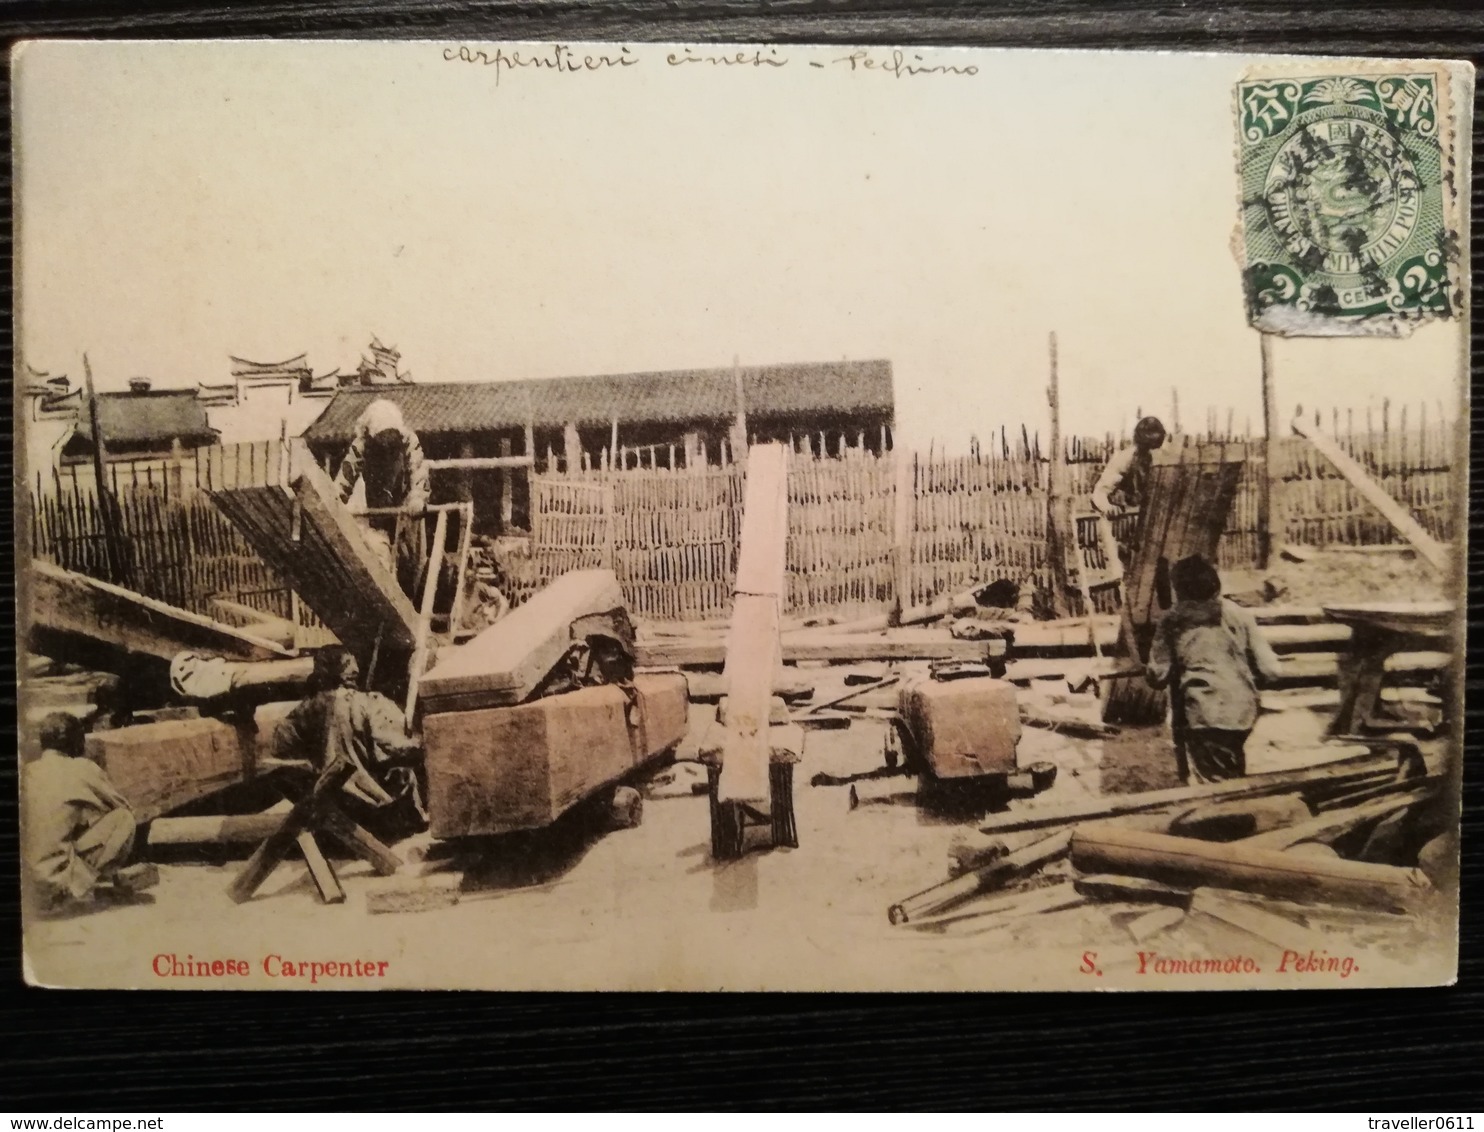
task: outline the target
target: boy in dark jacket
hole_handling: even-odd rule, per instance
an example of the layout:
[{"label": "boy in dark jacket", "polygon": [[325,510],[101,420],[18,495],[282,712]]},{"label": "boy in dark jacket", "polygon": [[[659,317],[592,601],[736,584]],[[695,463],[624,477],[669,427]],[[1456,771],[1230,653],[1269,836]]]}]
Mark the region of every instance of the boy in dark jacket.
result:
[{"label": "boy in dark jacket", "polygon": [[1277,656],[1262,636],[1250,611],[1221,598],[1221,582],[1216,567],[1199,555],[1177,561],[1170,573],[1176,604],[1159,620],[1145,673],[1152,687],[1171,687],[1174,742],[1185,751],[1189,780],[1197,782],[1219,781],[1246,775],[1244,745],[1258,718],[1258,683],[1275,681],[1281,670]]}]

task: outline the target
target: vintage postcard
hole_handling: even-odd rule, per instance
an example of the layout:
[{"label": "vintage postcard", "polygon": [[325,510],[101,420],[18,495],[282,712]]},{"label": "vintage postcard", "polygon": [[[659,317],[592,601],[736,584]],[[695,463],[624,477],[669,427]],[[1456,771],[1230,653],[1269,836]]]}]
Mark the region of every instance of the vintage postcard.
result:
[{"label": "vintage postcard", "polygon": [[1439,60],[739,44],[36,41],[14,49],[17,254],[15,477],[21,725],[18,755],[27,977],[39,986],[178,989],[1029,990],[1335,989],[1448,984],[1456,975],[1468,444],[1468,215],[1473,68]]}]

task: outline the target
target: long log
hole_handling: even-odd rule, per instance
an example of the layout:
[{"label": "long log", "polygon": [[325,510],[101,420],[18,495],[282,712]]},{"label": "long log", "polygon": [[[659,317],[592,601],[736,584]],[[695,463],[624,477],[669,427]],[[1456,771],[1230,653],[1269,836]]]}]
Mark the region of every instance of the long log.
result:
[{"label": "long log", "polygon": [[1404,508],[1350,456],[1329,437],[1300,419],[1294,419],[1293,431],[1305,438],[1329,461],[1366,501],[1379,511],[1434,569],[1443,572],[1448,568],[1448,553],[1442,545],[1422,528],[1409,511]]},{"label": "long log", "polygon": [[254,814],[187,817],[159,817],[149,823],[148,845],[219,844],[257,843],[269,836],[281,825],[290,807],[289,803],[282,803],[263,812]]},{"label": "long log", "polygon": [[1131,829],[1105,822],[1082,825],[1071,836],[1071,861],[1079,871],[1141,876],[1173,886],[1230,888],[1283,899],[1328,901],[1357,906],[1406,909],[1432,886],[1420,869],[1370,864],[1336,858],[1323,859],[1246,846],[1242,842],[1214,843]]},{"label": "long log", "polygon": [[1318,787],[1336,789],[1384,771],[1396,772],[1400,766],[1396,756],[1367,752],[1300,769],[1253,775],[1230,781],[1138,793],[1090,802],[1034,807],[995,816],[980,825],[981,832],[993,834],[1099,820],[1224,799],[1246,798]]},{"label": "long log", "polygon": [[1041,839],[984,867],[971,871],[909,897],[887,909],[890,922],[898,925],[939,914],[985,891],[1000,887],[1009,881],[1025,875],[1056,859],[1068,855],[1072,836],[1068,831]]}]

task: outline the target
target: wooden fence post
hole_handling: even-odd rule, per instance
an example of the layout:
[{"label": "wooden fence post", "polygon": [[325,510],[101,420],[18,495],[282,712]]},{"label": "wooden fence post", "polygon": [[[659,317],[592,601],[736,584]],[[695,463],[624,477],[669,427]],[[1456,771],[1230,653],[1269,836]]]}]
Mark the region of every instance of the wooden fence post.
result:
[{"label": "wooden fence post", "polygon": [[1272,560],[1280,551],[1285,540],[1286,513],[1282,496],[1281,439],[1284,431],[1280,422],[1273,369],[1271,335],[1259,332],[1264,415],[1265,455],[1258,504],[1258,546],[1257,565],[1259,569],[1268,569]]},{"label": "wooden fence post", "polygon": [[893,620],[899,625],[904,612],[912,606],[911,582],[912,550],[915,523],[916,455],[904,448],[893,448],[895,481],[894,486],[893,560],[894,572],[894,597]]}]

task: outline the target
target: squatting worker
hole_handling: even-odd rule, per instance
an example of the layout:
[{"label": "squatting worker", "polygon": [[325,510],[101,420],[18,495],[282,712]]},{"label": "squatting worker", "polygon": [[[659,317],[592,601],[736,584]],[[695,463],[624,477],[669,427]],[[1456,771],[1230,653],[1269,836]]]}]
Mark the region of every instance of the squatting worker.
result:
[{"label": "squatting worker", "polygon": [[1108,570],[1121,570],[1127,566],[1129,554],[1127,546],[1116,537],[1111,520],[1129,510],[1142,509],[1145,505],[1154,451],[1162,446],[1166,439],[1166,429],[1157,418],[1151,416],[1140,419],[1134,430],[1133,445],[1117,452],[1108,462],[1093,489],[1091,503],[1099,517],[1098,526]]},{"label": "squatting worker", "polygon": [[400,408],[389,400],[378,398],[367,407],[355,425],[353,440],[339,468],[335,484],[342,502],[349,502],[358,483],[363,485],[364,505],[368,510],[397,509],[401,515],[365,515],[361,521],[367,539],[389,568],[394,570],[403,591],[415,597],[427,556],[425,527],[422,518],[430,498],[429,474],[418,437],[406,426]]},{"label": "squatting worker", "polygon": [[85,727],[81,720],[63,711],[46,715],[38,728],[42,753],[23,768],[21,787],[23,858],[30,894],[37,898],[42,909],[88,900],[102,883],[125,890],[144,886],[153,870],[124,867],[135,841],[136,819],[128,804],[99,765],[84,756]]},{"label": "squatting worker", "polygon": [[1246,774],[1245,745],[1259,715],[1258,684],[1274,682],[1281,672],[1278,658],[1260,632],[1251,612],[1221,597],[1221,581],[1215,566],[1198,554],[1178,561],[1170,572],[1175,602],[1157,624],[1145,674],[1152,687],[1170,687],[1172,728],[1177,749],[1183,752],[1190,782],[1210,782],[1240,777]]},{"label": "squatting worker", "polygon": [[387,697],[358,689],[360,670],[355,657],[336,645],[316,652],[308,694],[275,729],[272,746],[276,757],[287,760],[308,760],[317,772],[348,762],[356,768],[343,787],[361,818],[381,827],[419,827],[425,819],[421,783],[417,775],[418,740],[406,733],[405,716]]}]

